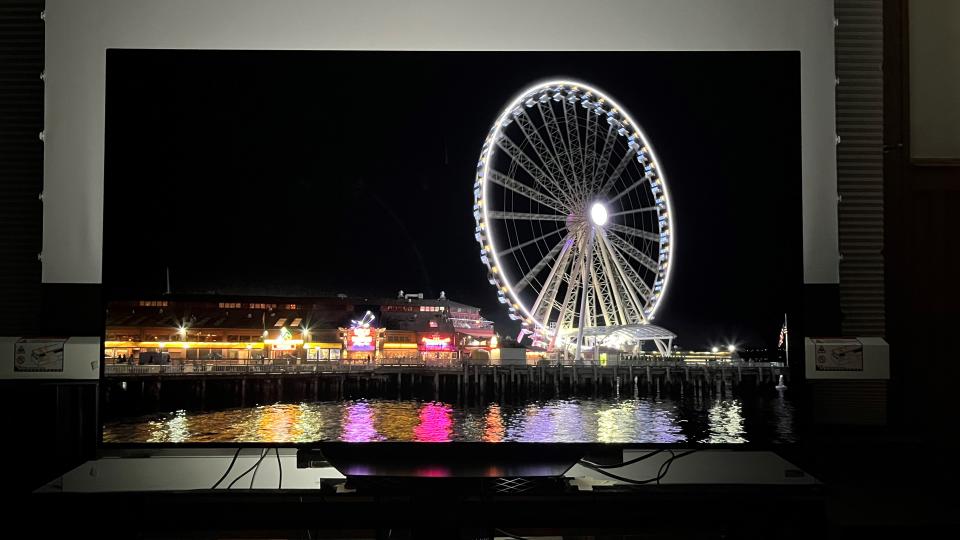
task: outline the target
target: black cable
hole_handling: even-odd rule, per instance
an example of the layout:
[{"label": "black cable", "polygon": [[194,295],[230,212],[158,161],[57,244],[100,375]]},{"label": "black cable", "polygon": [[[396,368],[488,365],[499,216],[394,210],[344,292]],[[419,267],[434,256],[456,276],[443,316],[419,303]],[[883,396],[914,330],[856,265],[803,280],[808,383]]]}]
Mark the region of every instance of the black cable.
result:
[{"label": "black cable", "polygon": [[210,488],[215,490],[219,485],[228,475],[231,471],[238,457],[242,447],[238,447],[228,468],[224,473],[222,477]]},{"label": "black cable", "polygon": [[282,465],[279,454],[279,447],[275,447],[275,449],[278,465],[279,472],[279,476],[278,489],[282,489]]},{"label": "black cable", "polygon": [[262,461],[267,454],[268,453],[263,453],[256,463],[236,478],[229,484],[227,489],[230,489],[238,481],[256,468]]},{"label": "black cable", "polygon": [[689,451],[679,454],[674,455],[668,460],[661,464],[661,469],[662,473],[658,472],[657,483],[659,485],[661,479],[665,477],[669,471],[672,462],[676,460],[694,453],[698,450],[689,450]]},{"label": "black cable", "polygon": [[585,464],[582,465],[588,468],[603,475],[629,484],[638,485],[644,485],[658,481],[658,478],[655,478],[643,480],[637,480],[628,478],[611,473],[603,469],[596,468]]},{"label": "black cable", "polygon": [[633,485],[644,485],[656,482],[659,486],[660,481],[666,476],[673,461],[696,452],[696,450],[692,450],[680,454],[676,454],[670,449],[665,450],[671,453],[671,457],[661,464],[658,470],[658,474],[653,478],[642,480],[633,479],[617,475],[601,468],[595,467],[581,461],[581,465],[605,476]]},{"label": "black cable", "polygon": [[668,449],[660,449],[644,455],[618,464],[606,465],[598,464],[584,459],[579,461],[580,463],[594,468],[605,469],[610,469],[624,467],[644,460],[652,457],[667,450]]},{"label": "black cable", "polygon": [[[251,476],[251,480],[249,485],[249,489],[252,489],[254,484],[255,478],[259,470],[259,461]],[[261,460],[264,455],[269,453],[269,448],[266,448],[261,451]]]}]

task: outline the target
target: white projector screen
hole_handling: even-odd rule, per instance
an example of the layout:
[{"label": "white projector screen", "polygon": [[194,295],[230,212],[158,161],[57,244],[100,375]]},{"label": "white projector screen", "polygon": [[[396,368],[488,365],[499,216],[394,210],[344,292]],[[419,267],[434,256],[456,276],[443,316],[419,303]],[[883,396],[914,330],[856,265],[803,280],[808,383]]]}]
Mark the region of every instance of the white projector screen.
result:
[{"label": "white projector screen", "polygon": [[[835,152],[833,0],[630,0],[583,2],[576,0],[489,0],[482,2],[443,0],[400,2],[385,0],[322,1],[314,0],[84,0],[46,0],[45,134],[42,278],[45,283],[101,283],[101,276],[106,48],[187,49],[388,50],[693,51],[798,50],[801,54],[803,259],[805,284],[838,284],[836,157]],[[742,148],[743,166],[750,167],[750,148]]]}]

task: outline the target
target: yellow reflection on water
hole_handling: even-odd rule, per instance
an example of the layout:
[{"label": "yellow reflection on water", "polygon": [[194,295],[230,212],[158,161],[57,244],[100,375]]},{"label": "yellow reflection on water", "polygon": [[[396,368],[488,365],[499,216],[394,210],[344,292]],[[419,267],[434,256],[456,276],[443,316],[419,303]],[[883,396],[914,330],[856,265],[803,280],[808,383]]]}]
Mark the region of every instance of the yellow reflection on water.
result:
[{"label": "yellow reflection on water", "polygon": [[386,440],[409,441],[413,439],[414,430],[420,422],[418,404],[414,402],[378,402],[374,406],[375,413],[374,420],[377,431],[383,435]]},{"label": "yellow reflection on water", "polygon": [[300,422],[303,412],[298,405],[277,404],[270,406],[258,408],[258,414],[255,420],[256,430],[256,440],[262,440],[280,442],[289,442],[299,438],[303,432]]},{"label": "yellow reflection on water", "polygon": [[630,442],[630,438],[636,421],[633,408],[628,403],[619,403],[612,407],[598,412],[597,438],[598,442],[612,443],[615,442]]},{"label": "yellow reflection on water", "polygon": [[184,442],[190,439],[190,431],[189,426],[190,422],[184,410],[177,410],[172,417],[166,420],[150,422],[149,427],[150,432],[147,442],[151,442],[166,443],[164,442],[177,443]]},{"label": "yellow reflection on water", "polygon": [[481,440],[484,442],[499,442],[503,440],[506,431],[500,406],[497,404],[491,404],[487,409],[484,419],[484,428]]}]

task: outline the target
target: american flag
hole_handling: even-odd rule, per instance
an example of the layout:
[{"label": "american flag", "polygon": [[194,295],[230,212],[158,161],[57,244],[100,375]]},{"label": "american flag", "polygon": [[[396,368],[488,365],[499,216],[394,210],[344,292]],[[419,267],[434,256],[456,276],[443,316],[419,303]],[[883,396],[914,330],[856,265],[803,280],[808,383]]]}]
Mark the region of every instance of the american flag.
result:
[{"label": "american flag", "polygon": [[787,328],[786,323],[785,321],[783,325],[781,328],[779,336],[778,344],[778,348],[783,346],[788,331]]}]

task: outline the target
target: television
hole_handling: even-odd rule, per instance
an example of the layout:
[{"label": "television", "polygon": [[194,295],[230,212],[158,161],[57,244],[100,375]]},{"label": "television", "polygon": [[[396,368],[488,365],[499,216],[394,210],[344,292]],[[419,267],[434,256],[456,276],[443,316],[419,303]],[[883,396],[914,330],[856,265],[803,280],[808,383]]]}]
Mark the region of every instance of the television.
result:
[{"label": "television", "polygon": [[414,442],[622,444],[651,446],[764,445],[794,442],[798,432],[789,353],[799,362],[803,282],[799,52],[535,52],[299,51],[107,49],[106,70],[103,251],[104,351],[101,417],[103,445],[245,445],[388,444]]}]

